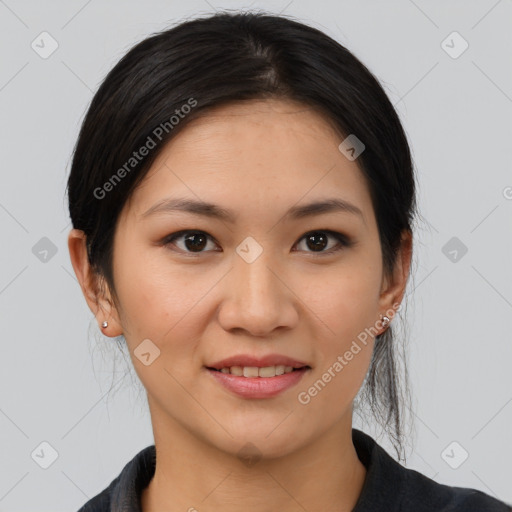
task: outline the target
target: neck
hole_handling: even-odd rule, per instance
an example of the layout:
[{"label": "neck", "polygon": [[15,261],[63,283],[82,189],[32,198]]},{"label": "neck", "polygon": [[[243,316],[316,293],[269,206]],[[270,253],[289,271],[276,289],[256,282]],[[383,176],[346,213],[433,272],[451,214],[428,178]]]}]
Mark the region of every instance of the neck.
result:
[{"label": "neck", "polygon": [[174,511],[206,512],[210,511],[239,512],[242,505],[245,512],[263,512],[272,504],[272,509],[287,512],[302,510],[333,510],[350,512],[354,507],[361,492],[366,475],[366,469],[358,458],[352,440],[351,414],[312,443],[286,455],[276,458],[263,458],[251,464],[244,464],[236,454],[227,453],[201,441],[181,427],[175,424],[153,422],[157,458],[154,477],[142,493],[142,512]]}]

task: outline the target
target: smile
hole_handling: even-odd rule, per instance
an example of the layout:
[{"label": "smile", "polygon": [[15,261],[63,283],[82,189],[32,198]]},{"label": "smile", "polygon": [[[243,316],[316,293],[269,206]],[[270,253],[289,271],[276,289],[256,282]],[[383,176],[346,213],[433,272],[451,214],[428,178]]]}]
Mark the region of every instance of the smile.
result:
[{"label": "smile", "polygon": [[[297,368],[280,366],[262,367],[235,367],[223,368],[219,370],[210,367],[206,368],[207,372],[214,378],[215,382],[221,385],[222,387],[238,397],[246,399],[261,399],[274,397],[287,390],[297,385],[304,375],[312,369],[308,366]],[[232,373],[234,368],[238,374]],[[282,369],[283,373],[279,373]]]},{"label": "smile", "polygon": [[303,368],[294,368],[291,366],[277,365],[275,366],[260,367],[250,366],[240,366],[224,367],[220,369],[210,368],[209,369],[220,372],[224,374],[229,374],[249,378],[264,377],[262,378],[274,377],[302,369]]}]

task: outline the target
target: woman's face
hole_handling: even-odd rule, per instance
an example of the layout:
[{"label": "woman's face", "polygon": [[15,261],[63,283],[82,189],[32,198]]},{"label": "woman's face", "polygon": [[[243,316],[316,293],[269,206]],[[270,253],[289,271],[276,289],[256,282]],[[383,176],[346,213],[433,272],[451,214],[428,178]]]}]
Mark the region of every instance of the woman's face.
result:
[{"label": "woman's face", "polygon": [[[119,220],[114,242],[113,268],[119,308],[112,313],[126,339],[135,368],[147,392],[155,434],[178,431],[234,455],[248,441],[270,457],[290,453],[351,421],[351,404],[365,377],[373,348],[373,334],[360,335],[371,328],[380,332],[379,314],[388,314],[397,296],[386,293],[377,227],[369,192],[359,167],[338,149],[341,140],[321,116],[303,105],[277,101],[253,101],[221,108],[191,123],[167,145],[126,206]],[[261,386],[244,376],[229,375],[210,369],[218,361],[237,356],[248,358],[245,367],[279,367],[286,357],[307,368],[286,376],[267,377]],[[162,207],[162,201],[176,200],[214,204],[192,212]],[[302,210],[306,205],[331,199],[352,204],[353,211],[339,208]],[[230,219],[212,214],[229,211]],[[171,241],[170,234],[186,231]]]}]

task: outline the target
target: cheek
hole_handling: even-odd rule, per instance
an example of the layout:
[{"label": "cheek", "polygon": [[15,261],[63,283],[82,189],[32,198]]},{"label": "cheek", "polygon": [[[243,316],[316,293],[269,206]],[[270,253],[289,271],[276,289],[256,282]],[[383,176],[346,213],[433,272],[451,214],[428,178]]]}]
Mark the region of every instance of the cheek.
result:
[{"label": "cheek", "polygon": [[302,404],[309,400],[307,407],[309,412],[325,416],[326,420],[334,421],[342,415],[355,397],[363,382],[370,363],[374,346],[374,339],[370,329],[378,318],[376,297],[374,280],[366,278],[363,274],[353,273],[348,278],[339,277],[323,290],[322,294],[316,296],[316,305],[311,308],[319,319],[319,330],[316,337],[318,365],[310,381],[299,390],[306,393]]},{"label": "cheek", "polygon": [[[341,269],[334,269],[331,273],[319,277],[314,286],[307,285],[304,297],[304,302],[308,309],[316,315],[319,323],[325,327],[325,331],[328,335],[327,339],[336,340],[338,345],[349,342],[360,333],[374,324],[378,318],[380,279],[375,270],[368,266],[362,265],[347,266]],[[315,281],[315,278],[306,277],[303,279]]]},{"label": "cheek", "polygon": [[362,384],[370,363],[374,346],[374,341],[372,328],[379,317],[380,266],[361,255],[355,263],[334,274],[318,300],[319,315],[332,332],[330,336],[322,338],[322,356],[315,388],[321,389],[316,393],[323,395],[318,402],[337,404],[331,414],[336,415],[354,399]]},{"label": "cheek", "polygon": [[198,327],[197,316],[198,306],[202,298],[212,286],[209,280],[178,271],[175,265],[165,263],[165,257],[149,257],[145,252],[132,250],[124,253],[122,258],[118,259],[115,266],[115,277],[116,287],[122,307],[123,317],[122,321],[126,339],[132,349],[145,338],[149,338],[159,346],[171,339],[181,340],[191,328]]},{"label": "cheek", "polygon": [[[298,389],[296,398],[301,416],[301,421],[304,428],[320,431],[340,421],[348,412],[364,381],[371,359],[373,347],[373,343],[370,339],[366,344],[358,342],[344,341],[325,347],[325,357],[322,363],[317,367],[314,375]],[[323,419],[319,424],[318,418]]]}]

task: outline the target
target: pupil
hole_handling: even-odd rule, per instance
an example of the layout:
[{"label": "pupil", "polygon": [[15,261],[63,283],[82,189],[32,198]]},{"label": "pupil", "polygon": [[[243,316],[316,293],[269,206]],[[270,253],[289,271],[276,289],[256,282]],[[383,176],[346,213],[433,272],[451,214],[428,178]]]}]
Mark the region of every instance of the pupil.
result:
[{"label": "pupil", "polygon": [[[206,243],[206,238],[204,235],[195,233],[197,234],[191,234],[185,237],[185,243],[188,249],[194,250],[195,249],[199,250],[203,249]],[[198,237],[196,238],[201,238],[203,239],[203,243],[189,245],[189,242],[195,238]]]},{"label": "pupil", "polygon": [[316,238],[320,238],[324,241],[319,244],[314,244],[313,242],[313,246],[309,248],[316,248],[321,250],[321,249],[325,248],[327,240],[327,238],[324,234],[320,233],[314,233],[310,235],[307,238],[308,243],[312,241]]}]

